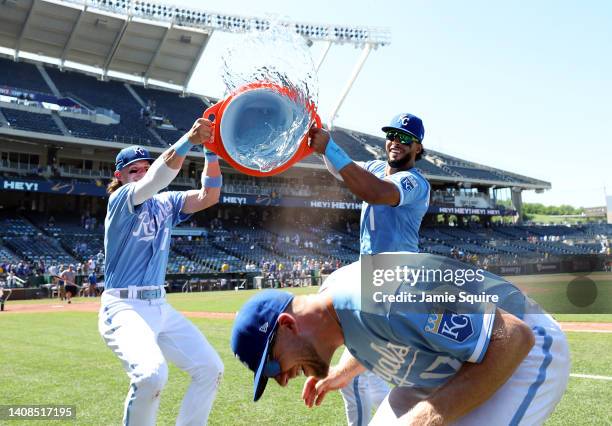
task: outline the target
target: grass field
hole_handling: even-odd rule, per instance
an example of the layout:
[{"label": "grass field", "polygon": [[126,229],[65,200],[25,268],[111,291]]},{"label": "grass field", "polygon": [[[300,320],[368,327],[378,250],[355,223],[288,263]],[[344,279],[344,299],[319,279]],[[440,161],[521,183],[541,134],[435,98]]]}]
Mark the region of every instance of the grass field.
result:
[{"label": "grass field", "polygon": [[[77,424],[106,425],[120,424],[123,401],[128,389],[128,380],[119,362],[103,342],[97,331],[97,315],[93,313],[69,312],[0,315],[0,404],[74,404],[77,408]],[[304,407],[300,399],[302,380],[294,380],[286,390],[271,383],[264,398],[256,404],[252,403],[252,375],[232,356],[229,346],[231,320],[193,318],[193,322],[201,329],[221,356],[225,364],[225,375],[210,418],[210,425],[345,425],[342,401],[338,393],[329,394],[323,406],[310,410]],[[547,425],[589,425],[612,424],[612,383],[608,381],[572,377],[565,396]],[[612,333],[577,333],[569,332],[568,337],[572,353],[572,373],[612,377]],[[236,312],[252,291],[181,294],[169,294],[169,302],[182,311]],[[188,382],[187,375],[171,365],[169,382],[163,393],[158,425],[172,425]],[[597,316],[581,314],[561,319],[588,321],[612,321],[612,315]],[[516,277],[519,285],[536,286],[549,281],[535,277]],[[547,286],[561,285],[572,277],[549,276],[553,280]],[[299,293],[317,291],[313,287],[295,290]],[[76,299],[76,304],[92,299]],[[47,300],[29,303],[51,303]],[[0,424],[18,425],[13,421],[7,423]]]}]

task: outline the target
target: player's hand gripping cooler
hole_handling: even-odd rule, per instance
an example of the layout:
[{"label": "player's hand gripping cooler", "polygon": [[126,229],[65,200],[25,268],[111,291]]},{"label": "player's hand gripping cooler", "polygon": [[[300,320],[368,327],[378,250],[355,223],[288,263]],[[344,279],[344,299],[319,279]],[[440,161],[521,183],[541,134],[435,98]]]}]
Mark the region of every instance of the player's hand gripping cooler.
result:
[{"label": "player's hand gripping cooler", "polygon": [[206,110],[202,116],[213,122],[213,137],[204,145],[207,149],[216,153],[236,169],[246,174],[256,176],[271,176],[282,172],[314,152],[308,145],[308,131],[313,124],[321,128],[321,121],[316,111],[316,105],[309,101],[300,99],[293,89],[266,82],[255,82],[243,86],[226,98]]}]

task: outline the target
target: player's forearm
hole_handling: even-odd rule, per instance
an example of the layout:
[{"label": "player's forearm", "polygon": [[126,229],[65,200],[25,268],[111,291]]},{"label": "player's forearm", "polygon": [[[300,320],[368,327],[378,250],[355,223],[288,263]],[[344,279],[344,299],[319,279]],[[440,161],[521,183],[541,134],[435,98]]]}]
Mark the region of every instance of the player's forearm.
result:
[{"label": "player's forearm", "polygon": [[338,374],[346,378],[347,381],[349,381],[356,376],[366,371],[366,368],[345,348],[340,360],[336,366],[334,366],[334,371]]},{"label": "player's forearm", "polygon": [[180,170],[187,155],[193,145],[190,141],[190,133],[192,132],[187,132],[174,144],[167,150],[161,156],[167,166],[172,169]]},{"label": "player's forearm", "polygon": [[135,184],[132,196],[132,202],[134,206],[140,205],[145,201],[170,184],[178,174],[181,168],[187,153],[193,145],[189,140],[189,134],[187,133],[155,160],[143,178]]},{"label": "player's forearm", "polygon": [[337,179],[341,181],[343,181],[342,177],[338,171],[334,166],[327,158],[328,157],[323,156],[323,159],[326,166],[329,172]]},{"label": "player's forearm", "polygon": [[377,178],[376,176],[354,163],[342,149],[330,138],[325,149],[325,162],[332,174],[339,173],[349,190],[359,198],[371,204],[378,204],[397,205],[400,200],[400,195],[395,185],[390,182]]},{"label": "player's forearm", "polygon": [[206,163],[201,176],[201,188],[196,191],[188,191],[184,206],[182,212],[188,214],[203,210],[219,202],[222,184],[222,176],[217,156],[207,151],[206,156]]},{"label": "player's forearm", "polygon": [[526,324],[512,315],[498,310],[496,316],[493,333],[485,356],[480,364],[464,363],[458,372],[446,383],[425,400],[419,403],[403,417],[407,424],[422,424],[442,425],[449,424],[465,415],[489,399],[511,376],[530,351],[534,343],[534,337],[532,332]]},{"label": "player's forearm", "polygon": [[368,171],[354,163],[351,163],[342,169],[340,172],[344,182],[351,192],[361,199],[370,204],[376,204],[397,205],[400,200],[400,195],[398,190],[393,183],[380,179]]}]

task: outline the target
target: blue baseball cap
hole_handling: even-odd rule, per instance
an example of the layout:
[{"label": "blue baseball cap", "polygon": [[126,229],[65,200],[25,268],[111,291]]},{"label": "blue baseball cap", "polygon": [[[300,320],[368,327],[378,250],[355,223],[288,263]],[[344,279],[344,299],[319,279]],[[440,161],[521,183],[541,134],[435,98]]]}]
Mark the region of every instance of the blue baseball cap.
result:
[{"label": "blue baseball cap", "polygon": [[280,369],[271,374],[266,368],[271,341],[277,328],[277,322],[279,315],[283,313],[294,297],[291,293],[277,290],[264,290],[245,303],[236,316],[231,334],[231,348],[234,355],[254,373],[254,401],[259,400],[263,393],[270,377],[280,373]]},{"label": "blue baseball cap", "polygon": [[154,161],[154,158],[152,158],[148,150],[140,146],[135,145],[122,149],[118,154],[116,158],[116,171],[119,171],[130,164],[142,160],[147,160],[150,162]]},{"label": "blue baseball cap", "polygon": [[421,119],[412,114],[406,113],[400,113],[393,118],[388,126],[382,127],[382,132],[387,132],[391,130],[397,130],[402,132],[407,133],[417,138],[421,141],[424,139],[424,127]]}]

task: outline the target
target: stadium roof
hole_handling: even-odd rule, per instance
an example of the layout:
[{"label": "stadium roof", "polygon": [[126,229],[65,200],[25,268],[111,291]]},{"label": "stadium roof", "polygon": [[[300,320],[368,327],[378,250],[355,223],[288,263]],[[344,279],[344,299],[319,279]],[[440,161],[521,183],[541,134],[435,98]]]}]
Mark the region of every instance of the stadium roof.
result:
[{"label": "stadium roof", "polygon": [[[90,66],[105,79],[111,73],[120,73],[145,83],[159,82],[173,86],[178,90],[185,90],[213,32],[218,31],[242,32],[268,29],[271,23],[268,18],[223,14],[139,0],[1,0],[0,5],[0,46],[12,50],[15,61],[23,52],[48,58],[50,62],[58,63],[60,67]],[[365,27],[355,27],[283,21],[278,23],[292,28],[297,33],[312,41],[320,40],[332,43],[347,43],[359,46],[368,45],[374,47],[383,46],[390,43],[389,30]]]}]

